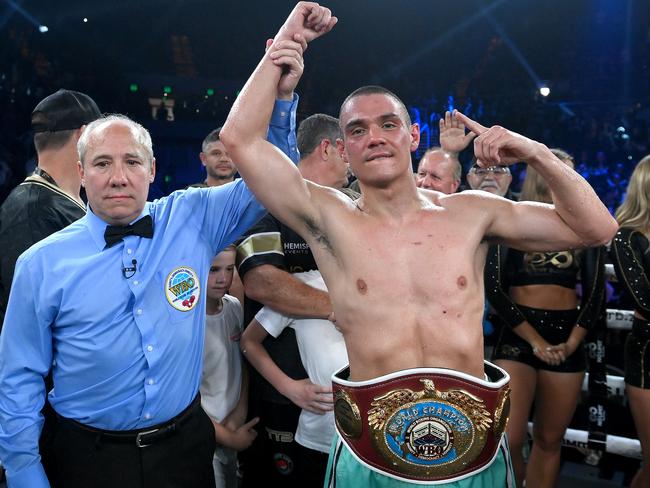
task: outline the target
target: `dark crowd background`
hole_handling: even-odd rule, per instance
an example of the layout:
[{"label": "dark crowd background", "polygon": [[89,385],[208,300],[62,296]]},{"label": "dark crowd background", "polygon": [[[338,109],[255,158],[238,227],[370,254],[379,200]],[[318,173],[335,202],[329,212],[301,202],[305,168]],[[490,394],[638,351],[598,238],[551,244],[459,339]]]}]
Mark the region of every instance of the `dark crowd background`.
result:
[{"label": "dark crowd background", "polygon": [[[351,90],[364,84],[381,84],[400,94],[423,131],[423,140],[415,159],[430,145],[438,144],[437,120],[448,108],[457,108],[486,125],[499,124],[553,146],[563,147],[575,156],[579,171],[589,180],[611,211],[619,204],[633,166],[650,148],[650,2],[639,0],[549,0],[443,1],[333,0],[327,4],[341,18],[333,33],[309,47],[306,57],[306,71],[298,90],[301,96],[299,119],[318,111],[337,115],[340,102]],[[61,87],[83,91],[93,96],[102,111],[127,113],[152,131],[159,172],[149,197],[155,198],[203,178],[199,159],[200,141],[210,130],[222,124],[239,90],[258,59],[265,43],[292,8],[293,2],[276,0],[247,2],[150,0],[101,2],[5,0],[0,6],[0,200],[34,168],[35,159],[29,115],[38,101]],[[518,190],[522,168],[515,168],[514,190]],[[544,83],[551,89],[549,97],[541,96],[538,89]],[[462,155],[466,167],[471,155]]]}]

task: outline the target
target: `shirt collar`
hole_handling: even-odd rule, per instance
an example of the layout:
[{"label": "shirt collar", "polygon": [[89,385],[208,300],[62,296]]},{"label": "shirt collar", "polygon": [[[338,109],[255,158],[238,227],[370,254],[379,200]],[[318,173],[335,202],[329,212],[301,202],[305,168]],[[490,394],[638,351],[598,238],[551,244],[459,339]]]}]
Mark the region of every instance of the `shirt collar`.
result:
[{"label": "shirt collar", "polygon": [[[91,207],[88,205],[86,217],[86,225],[91,235],[99,250],[103,250],[106,246],[104,235],[106,228],[109,224],[104,221],[93,212]],[[144,208],[140,215],[129,224],[134,222],[147,215],[151,215],[151,202],[145,202]]]}]

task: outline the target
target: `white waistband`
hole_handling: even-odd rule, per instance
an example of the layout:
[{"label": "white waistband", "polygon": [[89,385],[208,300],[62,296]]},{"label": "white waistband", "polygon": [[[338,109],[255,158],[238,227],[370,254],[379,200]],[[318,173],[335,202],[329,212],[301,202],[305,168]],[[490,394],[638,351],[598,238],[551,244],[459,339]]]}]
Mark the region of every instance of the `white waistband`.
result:
[{"label": "white waistband", "polygon": [[483,379],[455,370],[447,368],[413,368],[389,373],[372,379],[360,381],[350,381],[337,376],[348,368],[348,365],[333,373],[331,380],[343,386],[354,387],[371,386],[385,381],[410,375],[428,375],[435,374],[451,376],[473,382],[490,389],[498,389],[508,383],[510,378],[507,372],[498,366],[485,360],[484,363],[486,369],[490,368],[496,370],[502,377],[495,381],[487,379]]}]

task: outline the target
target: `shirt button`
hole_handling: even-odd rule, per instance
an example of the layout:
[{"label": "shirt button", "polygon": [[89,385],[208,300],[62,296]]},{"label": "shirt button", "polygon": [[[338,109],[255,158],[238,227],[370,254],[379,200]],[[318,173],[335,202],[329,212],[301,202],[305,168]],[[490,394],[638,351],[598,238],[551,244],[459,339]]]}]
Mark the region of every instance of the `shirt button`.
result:
[{"label": "shirt button", "polygon": [[149,379],[148,382],[149,385],[153,385],[155,383],[154,379]]},{"label": "shirt button", "polygon": [[139,284],[138,280],[136,280],[132,283],[134,283],[134,285],[138,285]]},{"label": "shirt button", "polygon": [[148,345],[147,347],[147,351],[151,352],[154,349],[152,345]]},{"label": "shirt button", "polygon": [[131,249],[127,249],[127,254],[131,255],[132,254],[132,250]]},{"label": "shirt button", "polygon": [[138,309],[136,312],[137,315],[142,315],[143,312],[142,309]]},{"label": "shirt button", "polygon": [[281,117],[285,117],[287,115],[285,111],[281,111],[280,114]]},{"label": "shirt button", "polygon": [[147,412],[144,416],[147,420],[151,418],[151,414]]}]

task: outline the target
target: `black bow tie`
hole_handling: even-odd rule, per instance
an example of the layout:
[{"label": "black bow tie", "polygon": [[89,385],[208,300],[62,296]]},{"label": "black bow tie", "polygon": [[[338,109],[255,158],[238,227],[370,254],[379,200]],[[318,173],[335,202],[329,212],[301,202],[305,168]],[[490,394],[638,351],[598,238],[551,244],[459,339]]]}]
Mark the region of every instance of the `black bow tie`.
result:
[{"label": "black bow tie", "polygon": [[135,235],[147,238],[151,238],[153,235],[153,225],[151,216],[148,215],[131,224],[126,226],[117,226],[107,225],[104,236],[108,248],[119,242],[126,236],[131,235]]}]

